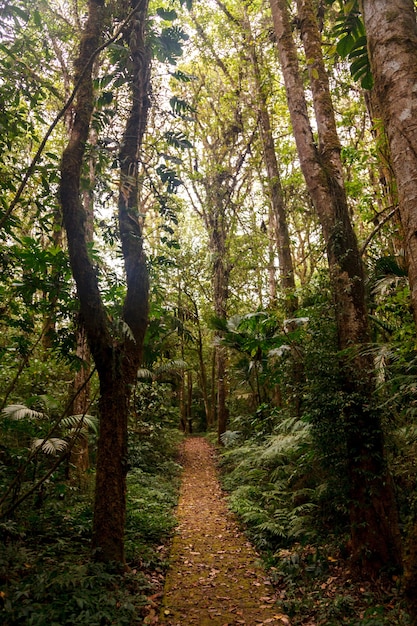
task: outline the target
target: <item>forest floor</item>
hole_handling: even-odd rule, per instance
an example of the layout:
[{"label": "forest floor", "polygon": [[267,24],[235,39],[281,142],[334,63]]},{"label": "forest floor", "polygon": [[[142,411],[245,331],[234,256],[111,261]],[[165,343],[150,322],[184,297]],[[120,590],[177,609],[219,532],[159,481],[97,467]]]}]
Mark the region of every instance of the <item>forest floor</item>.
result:
[{"label": "forest floor", "polygon": [[169,566],[162,592],[163,573],[154,586],[159,591],[149,598],[144,624],[156,624],[168,626],[259,626],[271,624],[277,626],[387,626],[408,626],[411,622],[404,608],[395,581],[383,584],[379,581],[359,580],[350,572],[349,562],[341,557],[331,545],[317,547],[295,545],[285,559],[285,567],[270,567],[271,580],[261,565],[261,559],[243,533],[236,519],[227,506],[226,497],[219,484],[215,461],[215,449],[205,438],[186,438],[181,445],[182,483],[177,511],[178,527],[172,542]]},{"label": "forest floor", "polygon": [[167,574],[161,611],[154,623],[161,623],[170,626],[232,626],[236,625],[259,626],[270,624],[280,626],[290,626],[290,619],[279,610],[271,583],[261,565],[259,557],[240,529],[232,513],[228,510],[224,495],[217,479],[213,447],[203,438],[188,438],[183,442],[181,451],[183,470],[182,484],[177,513],[179,524],[171,549],[170,567]]}]

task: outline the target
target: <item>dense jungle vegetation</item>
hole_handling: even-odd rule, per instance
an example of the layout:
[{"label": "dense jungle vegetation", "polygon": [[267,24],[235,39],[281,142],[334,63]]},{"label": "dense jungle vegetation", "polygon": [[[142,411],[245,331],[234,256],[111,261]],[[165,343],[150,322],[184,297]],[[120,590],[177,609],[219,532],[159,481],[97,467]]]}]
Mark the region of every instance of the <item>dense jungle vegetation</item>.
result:
[{"label": "dense jungle vegetation", "polygon": [[[319,624],[417,624],[417,383],[416,327],[417,313],[417,104],[417,24],[413,0],[39,0],[0,0],[0,534],[1,624],[146,624],[146,608],[161,592],[180,474],[177,451],[182,436],[205,432],[218,445],[223,479],[231,504],[280,584],[287,586],[286,609],[296,624],[313,611]],[[330,602],[325,597],[326,563],[339,561],[347,587]],[[353,613],[357,599],[346,580],[372,580],[360,621]]]}]

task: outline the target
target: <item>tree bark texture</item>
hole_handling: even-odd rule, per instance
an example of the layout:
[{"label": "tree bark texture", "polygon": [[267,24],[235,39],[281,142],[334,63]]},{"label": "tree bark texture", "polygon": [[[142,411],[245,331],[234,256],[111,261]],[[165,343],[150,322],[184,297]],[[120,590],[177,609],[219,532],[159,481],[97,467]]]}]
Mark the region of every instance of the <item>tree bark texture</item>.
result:
[{"label": "tree bark texture", "polygon": [[340,155],[340,145],[336,127],[328,80],[322,57],[320,34],[311,0],[297,0],[298,16],[308,69],[318,135],[318,145],[314,142],[286,0],[270,0],[281,65],[285,83],[290,114],[302,171],[320,221],[325,242],[333,289],[344,390],[351,399],[349,406],[345,407],[344,420],[350,488],[350,515],[352,542],[354,560],[362,569],[377,572],[382,565],[399,565],[401,557],[398,524],[392,484],[385,465],[382,431],[378,414],[367,410],[373,388],[372,361],[359,351],[369,340],[363,271],[356,239],[349,216]]},{"label": "tree bark texture", "polygon": [[133,71],[132,84],[132,103],[120,155],[121,173],[119,200],[119,220],[127,283],[127,293],[124,305],[122,322],[126,325],[117,335],[111,325],[102,301],[95,269],[89,257],[86,213],[81,199],[80,180],[94,103],[91,64],[92,54],[99,45],[103,23],[104,0],[89,0],[87,21],[82,35],[78,57],[75,64],[76,78],[82,75],[75,107],[75,117],[69,140],[62,157],[60,194],[72,270],[77,287],[81,321],[86,331],[88,342],[100,379],[100,429],[98,449],[92,546],[96,559],[124,563],[124,530],[126,502],[127,440],[127,423],[130,394],[140,360],[147,322],[148,284],[137,205],[137,171],[138,155],[149,103],[147,99],[149,59],[144,41],[144,27],[147,11],[147,0],[132,5],[138,9],[130,26],[135,35],[130,38]]},{"label": "tree bark texture", "polygon": [[[374,89],[388,138],[392,164],[397,184],[399,208],[404,237],[414,319],[417,326],[417,212],[416,208],[417,196],[417,29],[415,8],[412,0],[362,0],[361,7],[367,36],[369,57],[374,81]],[[413,616],[413,624],[417,624],[417,521],[410,530],[404,558],[404,588]]]},{"label": "tree bark texture", "polygon": [[[96,490],[93,529],[93,549],[97,550],[97,557],[105,561],[114,560],[124,562],[124,545],[119,536],[124,531],[126,503],[127,442],[127,426],[130,396],[142,357],[143,344],[148,320],[148,276],[142,238],[142,220],[138,206],[139,190],[138,170],[140,150],[146,125],[149,106],[150,55],[145,40],[145,27],[149,0],[132,0],[131,7],[138,9],[130,24],[129,40],[132,64],[131,91],[131,109],[127,120],[120,151],[120,181],[118,207],[119,225],[127,284],[127,290],[123,308],[123,322],[128,328],[121,328],[120,348],[113,350],[113,358],[100,378],[101,401],[100,406],[100,433],[99,437],[96,476]],[[113,514],[114,528],[109,523],[109,512]]]},{"label": "tree bark texture", "polygon": [[405,248],[408,265],[408,274],[415,322],[417,326],[417,213],[416,209],[417,195],[417,31],[416,18],[413,0],[362,0],[361,7],[367,35],[369,55],[374,82],[374,88],[388,138],[393,168],[397,183],[400,214],[405,240]]}]

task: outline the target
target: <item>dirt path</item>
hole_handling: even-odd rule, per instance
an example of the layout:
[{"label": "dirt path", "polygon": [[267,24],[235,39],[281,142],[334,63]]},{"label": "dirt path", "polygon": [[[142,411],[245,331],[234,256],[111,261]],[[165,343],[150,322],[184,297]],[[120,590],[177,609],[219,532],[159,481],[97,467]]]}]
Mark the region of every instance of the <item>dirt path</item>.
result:
[{"label": "dirt path", "polygon": [[257,563],[257,555],[253,548],[242,534],[227,507],[217,479],[212,448],[204,438],[189,438],[183,444],[183,461],[184,470],[178,510],[179,528],[173,542],[170,568],[167,575],[160,618],[161,623],[171,626],[231,626],[243,624],[247,626],[260,626],[264,624],[289,625],[289,619],[278,610],[272,588],[264,572]]}]

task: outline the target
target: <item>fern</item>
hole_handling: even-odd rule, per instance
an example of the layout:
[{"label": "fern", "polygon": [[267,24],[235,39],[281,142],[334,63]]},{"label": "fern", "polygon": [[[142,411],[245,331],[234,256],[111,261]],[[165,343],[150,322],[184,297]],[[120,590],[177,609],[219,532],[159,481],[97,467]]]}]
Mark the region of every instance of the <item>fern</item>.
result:
[{"label": "fern", "polygon": [[241,439],[241,435],[240,431],[232,431],[228,430],[221,435],[221,440],[223,445],[227,448],[229,448],[236,445]]}]

